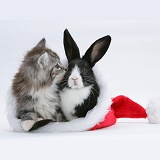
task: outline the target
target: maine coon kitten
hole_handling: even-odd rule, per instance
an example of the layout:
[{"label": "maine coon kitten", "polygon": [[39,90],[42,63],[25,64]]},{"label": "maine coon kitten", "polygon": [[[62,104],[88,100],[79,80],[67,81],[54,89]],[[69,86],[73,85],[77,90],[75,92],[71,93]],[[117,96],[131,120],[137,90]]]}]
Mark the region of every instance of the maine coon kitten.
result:
[{"label": "maine coon kitten", "polygon": [[23,122],[21,122],[22,128],[26,131],[28,131],[38,119],[51,119],[54,121],[63,121],[64,117],[61,111],[60,106],[60,99],[58,91],[58,84],[60,80],[63,76],[65,72],[65,68],[63,67],[57,54],[50,49],[45,47],[45,39],[43,38],[35,47],[26,54],[17,74],[14,77],[12,85],[12,94],[15,96],[18,109],[17,117]]}]

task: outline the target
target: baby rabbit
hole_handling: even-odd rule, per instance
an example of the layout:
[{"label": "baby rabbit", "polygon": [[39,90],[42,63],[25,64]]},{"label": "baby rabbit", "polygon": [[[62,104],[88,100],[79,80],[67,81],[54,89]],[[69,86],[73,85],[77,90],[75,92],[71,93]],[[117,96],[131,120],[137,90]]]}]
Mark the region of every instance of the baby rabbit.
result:
[{"label": "baby rabbit", "polygon": [[67,29],[64,32],[64,47],[66,56],[68,60],[68,69],[65,74],[60,84],[59,88],[60,92],[61,104],[62,110],[67,120],[71,121],[71,120],[82,117],[85,117],[88,111],[89,111],[95,107],[100,93],[100,89],[96,81],[96,79],[94,73],[92,69],[97,62],[104,56],[109,47],[111,41],[111,37],[108,35],[97,40],[91,45],[82,58],[80,58],[80,54],[79,49],[76,43],[72,37]]}]

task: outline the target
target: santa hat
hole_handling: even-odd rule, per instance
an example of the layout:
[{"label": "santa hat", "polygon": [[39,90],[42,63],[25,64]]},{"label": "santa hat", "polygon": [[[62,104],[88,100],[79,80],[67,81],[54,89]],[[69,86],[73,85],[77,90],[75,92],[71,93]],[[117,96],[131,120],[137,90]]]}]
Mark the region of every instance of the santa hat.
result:
[{"label": "santa hat", "polygon": [[98,129],[110,126],[115,123],[117,118],[147,118],[147,114],[145,109],[140,105],[129,98],[123,95],[120,95],[112,99],[112,103],[111,106],[110,111],[105,117],[103,121],[98,124],[91,129],[92,130]]},{"label": "santa hat", "polygon": [[[126,96],[121,95],[114,98],[111,97],[109,86],[106,80],[107,79],[102,78],[99,80],[101,76],[99,71],[94,70],[97,78],[98,79],[98,83],[101,89],[101,92],[96,106],[91,110],[90,110],[84,118],[80,118],[73,120],[69,122],[58,122],[50,123],[32,132],[63,132],[84,131],[93,130],[111,126],[115,124],[118,117],[119,118],[148,118],[149,123],[160,123],[160,100],[154,100],[150,102],[146,108],[146,109]],[[6,107],[8,121],[10,125],[13,130],[19,132],[23,132],[23,130],[21,126],[21,120],[16,117],[17,113],[17,106],[15,98],[12,93],[11,91],[9,94],[7,109]]]}]

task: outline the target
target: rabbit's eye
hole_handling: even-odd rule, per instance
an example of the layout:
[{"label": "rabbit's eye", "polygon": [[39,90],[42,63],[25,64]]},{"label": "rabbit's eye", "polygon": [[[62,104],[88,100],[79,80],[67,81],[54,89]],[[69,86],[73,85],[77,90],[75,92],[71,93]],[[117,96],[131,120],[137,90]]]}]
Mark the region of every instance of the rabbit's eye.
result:
[{"label": "rabbit's eye", "polygon": [[86,73],[88,71],[87,68],[83,68],[85,69],[82,71]]},{"label": "rabbit's eye", "polygon": [[58,64],[54,67],[58,70],[62,69],[61,68],[59,64]]}]

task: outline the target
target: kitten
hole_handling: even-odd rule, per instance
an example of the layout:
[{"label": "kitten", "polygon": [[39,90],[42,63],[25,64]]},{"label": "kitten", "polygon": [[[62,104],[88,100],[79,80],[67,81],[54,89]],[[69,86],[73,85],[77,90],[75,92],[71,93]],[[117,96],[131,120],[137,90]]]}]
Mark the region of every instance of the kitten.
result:
[{"label": "kitten", "polygon": [[50,49],[45,47],[46,40],[43,38],[33,49],[26,54],[17,74],[14,77],[12,85],[12,93],[16,99],[18,110],[17,116],[21,121],[22,128],[26,131],[29,131],[32,127],[34,123],[40,119],[50,119],[54,121],[63,121],[64,117],[61,111],[60,106],[60,99],[58,91],[58,83],[62,78],[65,72],[65,68],[63,67],[57,54]]}]

